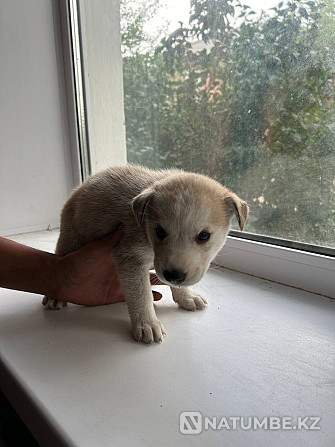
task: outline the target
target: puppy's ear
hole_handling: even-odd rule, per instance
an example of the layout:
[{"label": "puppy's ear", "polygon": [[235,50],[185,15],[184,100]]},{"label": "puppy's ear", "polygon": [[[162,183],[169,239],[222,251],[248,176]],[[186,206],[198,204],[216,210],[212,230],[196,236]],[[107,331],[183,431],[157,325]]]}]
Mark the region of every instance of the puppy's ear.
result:
[{"label": "puppy's ear", "polygon": [[147,209],[154,196],[154,192],[152,188],[147,188],[138,195],[132,200],[132,209],[137,223],[140,227],[142,225],[146,214]]},{"label": "puppy's ear", "polygon": [[247,203],[242,200],[235,194],[231,192],[229,192],[229,194],[224,200],[226,208],[227,206],[228,214],[232,217],[234,213],[236,217],[241,231],[243,230],[249,211],[249,207],[248,207]]}]

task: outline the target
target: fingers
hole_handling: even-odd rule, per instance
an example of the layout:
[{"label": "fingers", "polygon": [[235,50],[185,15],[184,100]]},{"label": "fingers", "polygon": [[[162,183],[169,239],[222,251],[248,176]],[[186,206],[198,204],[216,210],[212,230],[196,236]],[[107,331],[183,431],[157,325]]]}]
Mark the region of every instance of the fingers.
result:
[{"label": "fingers", "polygon": [[102,251],[100,250],[108,252],[110,251],[117,246],[124,234],[124,227],[121,223],[119,226],[114,232],[107,235],[102,238],[94,240],[88,243],[86,246],[89,250],[93,250],[94,253],[98,255]]},{"label": "fingers", "polygon": [[109,246],[112,248],[114,248],[119,242],[123,236],[124,234],[124,227],[122,223],[121,223],[115,231],[104,238],[102,239],[107,239],[105,240],[109,241]]},{"label": "fingers", "polygon": [[[150,279],[151,285],[165,285],[165,284],[161,282],[158,278],[155,273],[151,272],[150,273]],[[151,292],[153,293],[154,301],[158,301],[162,298],[162,294],[156,291]]]},{"label": "fingers", "polygon": [[158,301],[162,298],[162,294],[156,291],[151,292],[153,293],[153,295],[154,301]]},{"label": "fingers", "polygon": [[166,284],[160,281],[155,273],[151,272],[150,273],[150,279],[151,285],[166,285]]}]

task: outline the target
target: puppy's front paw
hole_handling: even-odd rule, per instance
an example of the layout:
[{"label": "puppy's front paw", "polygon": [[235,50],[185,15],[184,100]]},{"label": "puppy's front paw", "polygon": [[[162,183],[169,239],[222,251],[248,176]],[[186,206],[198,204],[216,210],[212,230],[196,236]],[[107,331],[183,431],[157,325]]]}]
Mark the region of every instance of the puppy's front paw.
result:
[{"label": "puppy's front paw", "polygon": [[53,310],[59,310],[67,305],[67,303],[65,302],[59,301],[55,299],[50,298],[46,296],[43,297],[42,303],[46,309]]},{"label": "puppy's front paw", "polygon": [[153,320],[145,320],[133,322],[132,326],[133,336],[135,340],[143,343],[162,342],[164,337],[166,333],[162,324],[157,318]]},{"label": "puppy's front paw", "polygon": [[173,297],[176,303],[182,308],[191,311],[199,310],[203,310],[207,305],[207,301],[199,294],[195,292],[188,290],[182,290],[182,289],[177,291],[173,291]]}]

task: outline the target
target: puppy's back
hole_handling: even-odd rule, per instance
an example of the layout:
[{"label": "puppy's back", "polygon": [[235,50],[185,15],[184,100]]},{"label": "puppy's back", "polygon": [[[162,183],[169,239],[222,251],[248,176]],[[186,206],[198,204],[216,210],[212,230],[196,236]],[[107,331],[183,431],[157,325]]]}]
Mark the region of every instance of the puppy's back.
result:
[{"label": "puppy's back", "polygon": [[168,170],[154,171],[141,166],[129,165],[112,167],[93,175],[75,190],[63,208],[62,215],[61,231],[65,225],[72,227],[78,232],[85,242],[101,237],[116,229],[120,222],[123,222],[126,226],[138,228],[132,211],[131,204],[132,199],[155,182],[161,179],[183,171],[173,170]]}]

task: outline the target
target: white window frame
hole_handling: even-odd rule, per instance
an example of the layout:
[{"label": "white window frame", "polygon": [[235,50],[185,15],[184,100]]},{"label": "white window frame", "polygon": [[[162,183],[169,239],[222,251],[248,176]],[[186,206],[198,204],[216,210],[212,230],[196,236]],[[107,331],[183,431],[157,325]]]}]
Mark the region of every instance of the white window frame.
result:
[{"label": "white window frame", "polygon": [[335,259],[329,256],[313,253],[306,252],[277,245],[272,245],[265,243],[228,236],[226,244],[220,252],[216,259],[216,263],[221,266],[255,276],[326,296],[328,297],[335,298]]},{"label": "white window frame", "polygon": [[[71,1],[77,3],[80,13],[79,17],[82,36],[83,78],[85,85],[85,98],[90,151],[90,162],[94,171],[109,165],[126,163],[126,151],[123,103],[122,65],[120,43],[119,0],[101,0],[93,5],[89,0],[61,0],[63,39],[67,55],[65,59],[69,100],[72,105],[69,109],[70,116],[70,125],[76,122],[74,102],[75,95],[73,74],[73,63],[70,59],[69,26],[65,15]],[[308,252],[276,245],[228,236],[226,243],[214,262],[221,267],[231,269],[312,292],[335,299],[335,257]],[[104,73],[100,73],[95,70],[97,48],[100,52],[99,56],[104,58]],[[114,127],[112,132],[105,131],[111,124],[112,117],[114,117]],[[99,105],[103,107],[103,115],[97,113]],[[99,132],[103,134],[103,139],[96,138]]]},{"label": "white window frame", "polygon": [[124,111],[120,23],[120,8],[118,0],[101,0],[94,2],[87,0],[53,0],[56,20],[59,16],[67,100],[67,106],[71,143],[72,162],[77,171],[81,171],[81,181],[90,174],[109,166],[126,164],[126,144]]}]

